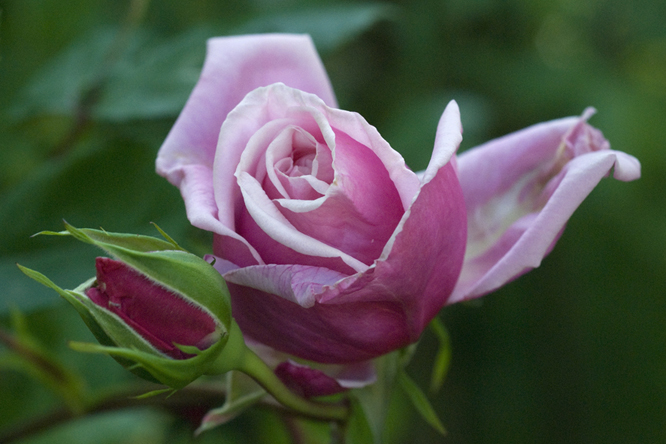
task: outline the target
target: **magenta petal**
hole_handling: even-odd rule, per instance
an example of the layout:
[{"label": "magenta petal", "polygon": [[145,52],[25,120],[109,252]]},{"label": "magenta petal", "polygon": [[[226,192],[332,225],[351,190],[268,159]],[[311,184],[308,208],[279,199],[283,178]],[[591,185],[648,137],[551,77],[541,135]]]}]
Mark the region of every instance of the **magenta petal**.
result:
[{"label": "magenta petal", "polygon": [[299,395],[307,398],[319,396],[327,396],[347,390],[333,378],[327,375],[322,371],[298,364],[292,361],[286,361],[279,364],[275,369],[275,373],[286,386]]},{"label": "magenta petal", "polygon": [[481,296],[494,290],[529,270],[538,266],[544,256],[548,254],[561,234],[569,217],[603,177],[615,167],[615,177],[621,180],[634,180],[640,176],[640,164],[634,157],[608,149],[608,144],[599,131],[587,125],[586,120],[593,111],[586,111],[583,117],[562,119],[537,125],[493,141],[465,153],[459,157],[459,174],[468,211],[469,230],[468,249],[460,279],[449,303]]},{"label": "magenta petal", "polygon": [[[281,351],[313,361],[325,363],[348,363],[368,360],[416,341],[427,324],[445,303],[456,282],[463,259],[466,237],[466,214],[462,194],[453,165],[449,163],[431,168],[428,182],[419,190],[379,260],[368,269],[334,282],[319,280],[320,288],[310,287],[315,293],[301,300],[308,304],[297,303],[287,293],[308,283],[284,272],[278,276],[280,291],[270,286],[267,266],[248,267],[257,271],[264,270],[264,282],[246,275],[239,285],[231,282],[248,272],[237,270],[227,273],[234,315],[242,330],[253,339]],[[444,120],[439,153],[444,152],[451,146],[456,147],[460,140],[460,126],[457,108],[453,106]],[[434,154],[436,164],[442,159]]]},{"label": "magenta petal", "polygon": [[[400,301],[360,301],[337,305],[317,304],[307,308],[278,296],[250,288],[229,283],[234,316],[245,335],[280,351],[319,363],[342,364],[368,360],[406,345],[415,340],[408,335],[406,318]],[[378,294],[375,299],[381,299],[384,294]]]}]

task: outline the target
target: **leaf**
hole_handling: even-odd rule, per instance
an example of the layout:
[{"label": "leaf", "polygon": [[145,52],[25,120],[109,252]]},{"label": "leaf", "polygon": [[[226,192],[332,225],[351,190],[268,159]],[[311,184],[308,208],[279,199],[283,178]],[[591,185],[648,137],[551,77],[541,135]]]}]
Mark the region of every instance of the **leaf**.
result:
[{"label": "leaf", "polygon": [[10,110],[15,118],[22,119],[41,114],[74,114],[85,95],[95,83],[101,74],[100,67],[105,65],[104,60],[118,30],[105,28],[83,36],[77,40],[47,63],[28,83],[18,96],[16,105]]},{"label": "leaf", "polygon": [[439,391],[447,375],[450,364],[452,352],[449,334],[440,318],[436,317],[430,322],[430,327],[437,337],[439,344],[438,350],[436,354],[431,377],[430,388],[431,393],[435,393]]},{"label": "leaf", "polygon": [[429,401],[421,389],[409,377],[403,369],[399,369],[397,379],[400,386],[405,392],[414,406],[424,419],[436,430],[443,435],[445,435],[446,431]]},{"label": "leaf", "polygon": [[235,371],[231,371],[226,374],[227,395],[223,406],[209,411],[205,415],[195,433],[197,435],[230,421],[261,400],[266,395],[266,391],[261,388],[258,384],[242,373]]},{"label": "leaf", "polygon": [[169,393],[173,394],[177,391],[171,388],[165,388],[163,389],[158,389],[150,391],[141,395],[135,396],[134,399],[146,399],[160,395],[165,393]]},{"label": "leaf", "polygon": [[214,33],[201,26],[170,39],[162,39],[155,37],[145,38],[116,65],[101,94],[99,103],[94,110],[94,116],[100,119],[118,121],[175,116],[179,114],[199,77],[205,56],[206,39]]},{"label": "leaf", "polygon": [[248,22],[233,32],[238,34],[249,33],[283,32],[288,33],[303,33],[310,34],[319,52],[324,53],[331,52],[352,40],[381,20],[392,18],[396,16],[396,8],[390,5],[379,3],[367,3],[363,4],[351,4],[327,6],[320,6],[279,13],[271,11]]},{"label": "leaf", "polygon": [[154,173],[154,151],[141,144],[122,139],[113,139],[82,153],[72,154],[66,159],[46,164],[0,200],[0,280],[3,284],[3,290],[0,294],[0,316],[12,303],[24,312],[59,303],[59,299],[45,288],[35,285],[23,276],[15,266],[16,262],[39,270],[67,288],[73,288],[94,274],[94,257],[98,254],[87,246],[76,242],[44,237],[30,238],[34,234],[45,229],[61,228],[63,218],[77,225],[102,226],[114,230],[140,233],[154,232],[149,223],[154,221],[175,237],[183,240],[190,226],[186,219],[181,198],[176,190]]},{"label": "leaf", "polygon": [[12,110],[14,117],[20,120],[36,115],[47,114],[74,115],[81,106],[92,104],[93,116],[99,119],[118,121],[174,116],[180,112],[199,76],[205,53],[205,41],[212,33],[203,26],[169,39],[157,37],[145,30],[132,35],[126,48],[122,48],[117,60],[114,52],[120,30],[112,28],[103,28],[82,36],[50,61],[25,87]]},{"label": "leaf", "polygon": [[60,397],[72,412],[79,413],[83,412],[86,399],[86,389],[85,382],[81,375],[67,366],[55,355],[45,347],[29,332],[26,320],[18,310],[14,309],[11,314],[15,334],[9,334],[0,329],[0,341],[12,352],[0,355],[0,368],[13,369],[33,377]]}]

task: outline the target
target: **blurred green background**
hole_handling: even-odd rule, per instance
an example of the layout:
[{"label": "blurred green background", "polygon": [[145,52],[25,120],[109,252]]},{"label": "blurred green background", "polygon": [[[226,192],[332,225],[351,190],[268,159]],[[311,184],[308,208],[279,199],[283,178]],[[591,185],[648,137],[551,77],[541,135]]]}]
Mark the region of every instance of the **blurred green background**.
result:
[{"label": "blurred green background", "polygon": [[[428,427],[399,395],[395,395],[386,443],[666,443],[666,207],[663,203],[666,163],[666,2],[651,0],[399,0],[373,3],[299,0],[136,0],[0,0],[0,323],[7,331],[12,306],[26,315],[25,326],[32,339],[81,374],[91,389],[104,389],[133,379],[108,357],[77,354],[67,348],[66,340],[91,340],[77,314],[55,295],[17,272],[16,262],[42,271],[66,289],[93,275],[94,252],[67,239],[29,237],[40,230],[60,230],[62,218],[75,225],[151,234],[151,220],[195,252],[207,253],[210,236],[188,227],[178,190],[154,174],[154,156],[198,77],[208,37],[253,32],[306,32],[312,34],[331,78],[341,108],[360,112],[417,170],[427,166],[439,117],[449,99],[459,101],[465,132],[461,150],[540,121],[580,114],[587,105],[599,109],[590,122],[603,131],[613,148],[633,154],[643,162],[643,178],[628,185],[606,178],[576,212],[558,245],[541,267],[477,303],[447,307],[441,313],[451,335],[453,354],[449,375],[442,390],[430,398],[449,432],[443,439]],[[140,408],[86,418],[23,441],[80,443],[281,442],[287,435],[285,426],[271,413],[258,409],[194,440],[187,422],[163,410]],[[0,431],[58,407],[63,402],[0,345]],[[426,388],[437,341],[427,331],[407,372]]]}]

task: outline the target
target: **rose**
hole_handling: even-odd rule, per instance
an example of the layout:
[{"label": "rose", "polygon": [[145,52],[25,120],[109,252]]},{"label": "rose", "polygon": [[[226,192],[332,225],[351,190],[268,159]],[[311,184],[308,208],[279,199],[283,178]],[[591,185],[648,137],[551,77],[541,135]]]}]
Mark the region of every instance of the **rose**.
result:
[{"label": "rose", "polygon": [[[576,134],[596,134],[581,118],[557,121],[488,144],[461,157],[458,181],[454,155],[462,135],[456,103],[448,104],[438,126],[433,156],[426,171],[415,176],[401,158],[361,116],[338,109],[324,70],[309,38],[302,36],[269,35],[212,39],[201,78],[158,154],[157,171],[181,189],[191,224],[214,233],[215,263],[230,287],[233,313],[245,335],[275,349],[312,361],[333,364],[365,361],[416,341],[425,326],[444,304],[485,294],[535,266],[550,249],[574,208],[615,164],[617,177],[627,181],[639,176],[638,162],[623,153],[611,151],[604,144]],[[470,239],[466,235],[468,211]],[[468,253],[463,263],[463,253],[468,243]]]},{"label": "rose", "polygon": [[464,252],[466,219],[461,191],[450,159],[462,138],[457,106],[450,105],[442,120],[442,129],[428,171],[420,181],[405,165],[403,160],[360,115],[334,108],[335,102],[325,72],[308,37],[272,35],[216,39],[209,41],[209,53],[200,81],[163,146],[157,161],[158,171],[181,188],[192,224],[215,233],[214,254],[231,291],[233,313],[245,336],[304,359],[326,363],[345,363],[367,360],[414,342],[446,301],[457,280]]}]

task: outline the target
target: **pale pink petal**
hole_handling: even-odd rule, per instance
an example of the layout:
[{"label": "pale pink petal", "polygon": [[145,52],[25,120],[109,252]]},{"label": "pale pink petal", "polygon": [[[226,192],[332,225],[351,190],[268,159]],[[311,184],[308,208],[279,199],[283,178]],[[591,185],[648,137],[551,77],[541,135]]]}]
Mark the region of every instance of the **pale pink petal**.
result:
[{"label": "pale pink petal", "polygon": [[452,160],[455,161],[455,154],[462,140],[462,127],[459,108],[455,101],[451,101],[447,106],[439,121],[436,136],[435,143],[432,156],[427,168],[419,177],[421,183],[427,183],[434,177],[441,168]]},{"label": "pale pink petal", "polygon": [[[355,258],[300,231],[288,221],[265,194],[259,183],[247,173],[241,173],[238,178],[239,183],[247,211],[263,232],[282,245],[304,255],[316,257],[338,257],[355,270],[360,271],[367,270],[367,266]],[[253,243],[253,239],[247,239]]]},{"label": "pale pink petal", "polygon": [[[233,232],[233,228],[225,219],[221,224],[215,220],[220,209],[212,206],[213,183],[203,181],[211,176],[205,169],[212,170],[220,129],[228,114],[248,93],[256,88],[278,82],[318,95],[325,103],[336,107],[336,101],[325,70],[309,36],[267,34],[246,36],[217,38],[209,40],[207,56],[200,78],[184,108],[159,151],[156,166],[157,172],[175,185],[180,187],[192,225],[230,237],[223,242],[231,244],[233,249],[239,251],[246,249],[240,256],[249,257],[248,263],[262,263],[255,251]],[[205,206],[199,207],[203,201]]]},{"label": "pale pink petal", "polygon": [[348,136],[335,131],[335,145],[332,149],[334,156],[335,179],[324,197],[309,201],[278,199],[282,213],[297,230],[336,248],[370,266],[379,257],[385,244],[391,236],[404,213],[400,197],[384,166],[374,152]]},{"label": "pale pink petal", "polygon": [[273,294],[300,305],[305,308],[313,307],[316,295],[321,293],[323,287],[334,284],[338,281],[347,277],[347,275],[327,268],[299,265],[281,265],[272,264],[268,265],[246,267],[233,270],[224,274],[224,278],[228,282],[259,290]]},{"label": "pale pink petal", "polygon": [[540,124],[490,142],[459,156],[459,173],[467,207],[469,228],[468,247],[461,276],[449,303],[481,296],[496,289],[531,269],[537,267],[553,247],[574,211],[602,178],[615,168],[615,177],[624,180],[634,180],[640,176],[640,165],[636,159],[626,154],[608,149],[609,145],[599,131],[589,126],[585,121],[594,111],[589,108],[581,118],[568,118]]},{"label": "pale pink petal", "polygon": [[[262,259],[266,262],[263,251],[267,245],[256,242],[246,227],[236,227],[239,214],[246,210],[262,232],[282,245],[302,255],[327,258],[338,257],[355,271],[362,271],[377,258],[399,219],[404,198],[413,198],[412,189],[418,190],[418,178],[407,169],[401,156],[393,151],[375,130],[357,114],[329,108],[318,97],[278,84],[252,91],[230,114],[220,132],[214,172],[215,199],[220,210],[218,217],[224,226],[233,228],[253,245]],[[340,164],[340,172],[334,181],[339,190],[334,187],[328,190],[327,196],[343,195],[347,197],[342,206],[333,202],[327,206],[321,207],[324,201],[280,201],[282,208],[292,212],[288,217],[279,213],[268,197],[263,187],[266,177],[270,178],[264,156],[269,151],[273,154],[285,152],[283,132],[293,126],[297,126],[311,135],[315,142],[327,144],[335,156],[336,144],[340,144],[340,159],[332,159]],[[352,223],[330,231],[318,224],[331,219],[330,211],[339,211],[344,205]],[[364,231],[356,228],[364,224],[374,226],[375,241]],[[284,194],[287,190],[271,180],[275,193]],[[367,205],[364,199],[379,198],[379,205]],[[350,178],[364,167],[365,174],[358,178]],[[357,245],[370,245],[368,251],[358,251]],[[306,210],[312,213],[313,222],[307,220]],[[319,161],[317,167],[324,172],[326,166]],[[236,182],[230,174],[235,165]],[[344,132],[338,131],[334,124],[344,128]],[[315,236],[314,229],[319,230],[320,236]],[[348,199],[350,194],[359,202]],[[342,216],[334,219],[343,222]]]},{"label": "pale pink petal", "polygon": [[382,163],[395,187],[399,195],[404,211],[410,206],[419,189],[420,184],[417,176],[406,165],[403,157],[384,140],[375,127],[369,124],[362,116],[357,113],[328,108],[325,113],[326,118],[331,127],[338,134],[345,134],[351,137],[360,144],[370,149]]},{"label": "pale pink petal", "polygon": [[279,82],[316,95],[329,105],[335,107],[336,101],[326,72],[309,35],[264,34],[243,36],[215,38],[209,40],[206,60],[199,80],[179,117],[160,150],[157,161],[158,172],[166,177],[177,187],[182,177],[180,169],[183,165],[198,164],[212,167],[220,128],[230,111],[253,89]]}]

